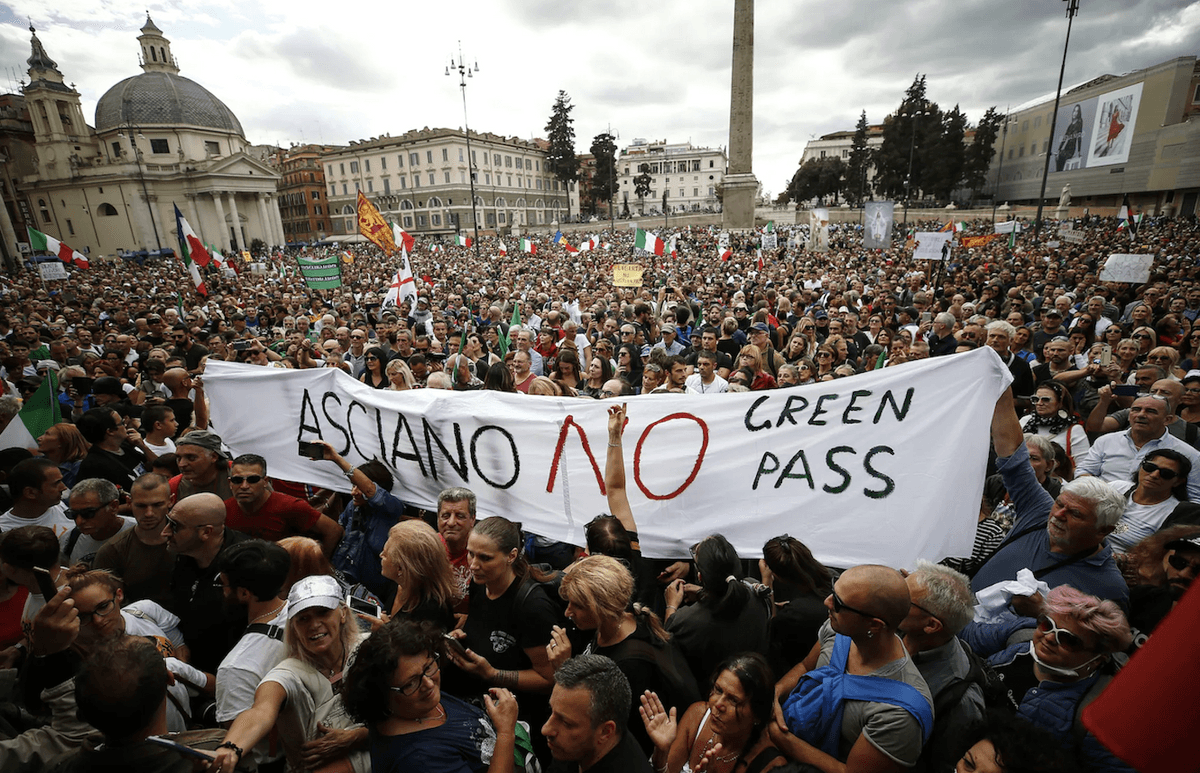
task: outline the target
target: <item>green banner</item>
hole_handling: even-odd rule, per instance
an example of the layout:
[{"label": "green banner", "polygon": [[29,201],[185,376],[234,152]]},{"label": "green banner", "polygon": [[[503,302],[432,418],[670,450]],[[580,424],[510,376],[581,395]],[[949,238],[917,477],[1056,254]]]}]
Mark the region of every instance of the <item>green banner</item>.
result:
[{"label": "green banner", "polygon": [[298,258],[297,262],[301,274],[308,286],[313,289],[336,289],[342,286],[340,262],[336,257],[313,261]]}]

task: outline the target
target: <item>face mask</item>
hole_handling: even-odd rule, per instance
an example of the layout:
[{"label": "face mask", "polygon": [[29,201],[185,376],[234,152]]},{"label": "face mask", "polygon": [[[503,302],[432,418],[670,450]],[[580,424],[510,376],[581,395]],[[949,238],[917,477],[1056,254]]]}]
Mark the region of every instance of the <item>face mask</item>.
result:
[{"label": "face mask", "polygon": [[1030,649],[1030,653],[1034,660],[1043,671],[1050,674],[1067,678],[1077,678],[1081,676],[1079,669],[1088,664],[1104,657],[1104,655],[1098,655],[1081,664],[1075,669],[1071,669],[1054,666],[1046,663],[1038,657],[1035,648],[1031,642]]}]

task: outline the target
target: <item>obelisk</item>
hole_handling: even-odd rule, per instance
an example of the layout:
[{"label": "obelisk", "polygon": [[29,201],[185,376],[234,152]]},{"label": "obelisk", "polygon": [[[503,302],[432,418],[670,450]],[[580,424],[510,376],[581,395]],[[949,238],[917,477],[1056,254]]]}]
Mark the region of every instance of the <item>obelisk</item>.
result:
[{"label": "obelisk", "polygon": [[735,0],[733,37],[728,169],[723,181],[723,228],[728,229],[749,229],[754,227],[754,214],[758,183],[752,172],[753,128],[753,59],[754,37],[754,0]]}]

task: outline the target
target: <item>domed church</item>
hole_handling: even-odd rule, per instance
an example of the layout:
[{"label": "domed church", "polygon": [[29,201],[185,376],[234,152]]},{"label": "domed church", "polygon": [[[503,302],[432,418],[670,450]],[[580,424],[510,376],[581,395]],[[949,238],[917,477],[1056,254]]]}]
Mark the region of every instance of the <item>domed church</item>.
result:
[{"label": "domed church", "polygon": [[199,84],[179,74],[180,68],[162,31],[148,17],[138,36],[142,73],[125,79],[110,88],[97,103],[94,129],[85,123],[77,90],[68,84],[32,28],[29,84],[22,89],[34,134],[35,174],[23,176],[17,187],[30,206],[29,217],[37,228],[80,250],[87,246],[92,257],[178,248],[174,209],[176,205],[201,238],[223,250],[247,250],[255,238],[272,247],[286,241],[275,197],[279,174],[246,152],[249,146],[237,116],[218,98]]}]

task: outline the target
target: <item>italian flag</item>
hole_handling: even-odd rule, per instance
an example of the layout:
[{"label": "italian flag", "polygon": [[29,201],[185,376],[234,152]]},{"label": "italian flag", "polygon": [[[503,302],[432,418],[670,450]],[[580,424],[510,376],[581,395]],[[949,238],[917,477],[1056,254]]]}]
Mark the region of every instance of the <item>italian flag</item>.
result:
[{"label": "italian flag", "polygon": [[527,238],[521,238],[521,251],[532,254],[536,254],[537,250],[537,245],[531,240]]},{"label": "italian flag", "polygon": [[677,257],[677,236],[672,236],[669,246],[669,251],[670,255],[673,259]]},{"label": "italian flag", "polygon": [[597,236],[593,236],[581,243],[578,251],[589,251],[597,249],[599,245],[599,240]]},{"label": "italian flag", "polygon": [[763,270],[765,264],[763,258],[761,248],[757,252],[757,267],[759,271]]},{"label": "italian flag", "polygon": [[32,250],[54,253],[66,264],[75,265],[80,268],[89,268],[89,262],[86,257],[69,246],[45,234],[30,227],[27,227]]},{"label": "italian flag", "polygon": [[503,241],[498,241],[498,249],[499,255],[503,257],[507,255],[507,248]]},{"label": "italian flag", "polygon": [[207,291],[198,266],[207,266],[213,259],[200,239],[183,216],[177,205],[174,206],[177,223],[177,231],[181,254],[185,267],[192,279],[197,291],[200,295],[207,296]]},{"label": "italian flag", "polygon": [[721,260],[726,262],[730,260],[732,255],[732,250],[726,246],[725,248],[718,248],[718,256]]},{"label": "italian flag", "polygon": [[664,254],[666,247],[665,242],[658,236],[638,228],[636,230],[634,247],[659,256]]},{"label": "italian flag", "polygon": [[473,242],[471,238],[463,235],[456,235],[455,240],[455,244],[458,246],[467,247],[467,248],[471,247]]},{"label": "italian flag", "polygon": [[49,369],[46,378],[32,395],[24,401],[22,408],[0,435],[0,448],[11,448],[15,447],[33,449],[37,448],[37,439],[53,425],[62,421],[60,407],[57,397],[57,380],[54,369]]}]

